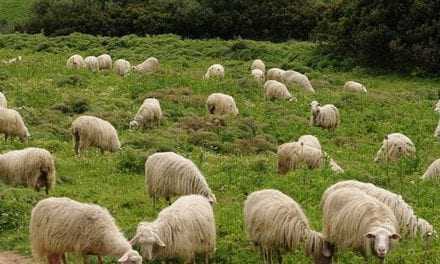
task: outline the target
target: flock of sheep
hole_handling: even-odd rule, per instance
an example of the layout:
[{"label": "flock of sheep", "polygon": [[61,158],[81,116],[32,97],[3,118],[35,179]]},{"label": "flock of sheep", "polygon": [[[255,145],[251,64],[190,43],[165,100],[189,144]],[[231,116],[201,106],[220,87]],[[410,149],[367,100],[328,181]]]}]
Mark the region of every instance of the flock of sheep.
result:
[{"label": "flock of sheep", "polygon": [[[216,248],[216,229],[213,208],[217,201],[203,174],[191,160],[172,152],[154,153],[147,158],[145,165],[145,187],[156,208],[157,199],[164,198],[169,204],[153,222],[140,222],[133,238],[129,242],[122,234],[108,211],[98,205],[81,203],[67,198],[49,198],[39,201],[32,211],[30,227],[30,239],[34,258],[53,264],[66,263],[65,253],[74,252],[83,255],[85,261],[94,254],[102,264],[102,256],[115,256],[121,264],[140,264],[143,260],[166,260],[180,258],[186,263],[194,263],[197,256],[203,256],[206,264],[214,256]],[[290,197],[277,190],[267,189],[250,193],[244,204],[244,223],[249,239],[260,252],[265,263],[281,262],[284,252],[301,248],[318,263],[331,263],[335,250],[347,248],[359,251],[365,256],[374,255],[383,260],[394,244],[402,237],[414,238],[418,236],[429,239],[437,233],[428,221],[417,217],[401,196],[371,184],[352,180],[339,182],[327,189],[321,199],[323,230],[319,232],[312,229],[302,207]],[[43,187],[48,194],[57,181],[53,156],[47,151],[39,148],[28,148],[0,154],[0,179],[9,184],[33,187],[38,191]],[[278,173],[283,174],[301,167],[312,169],[328,166],[334,173],[344,173],[343,169],[324,151],[318,139],[311,135],[303,135],[296,141],[280,145],[278,149]],[[73,121],[71,127],[75,152],[78,156],[89,147],[95,147],[103,151],[116,152],[121,146],[117,131],[109,122],[96,117],[83,115]],[[251,75],[264,86],[266,98],[273,99],[297,100],[287,88],[295,83],[311,94],[315,91],[306,75],[294,71],[275,68],[266,71],[264,61],[256,60],[251,64]],[[84,59],[79,55],[70,56],[66,67],[76,69],[86,68],[93,71],[112,70],[123,77],[131,70],[143,73],[151,73],[159,70],[159,60],[151,58],[133,68],[127,60],[118,60],[113,63],[109,55],[104,54],[98,57],[91,56]],[[403,157],[412,157],[416,151],[413,142],[403,134],[394,133],[386,136],[376,156],[375,161],[393,162]],[[31,135],[18,111],[8,108],[6,97],[0,92],[0,132],[6,137],[17,137],[24,142]],[[146,128],[160,125],[162,114],[160,103],[156,98],[146,98],[130,123],[130,129]],[[310,125],[332,130],[340,125],[340,111],[332,104],[320,105],[316,100],[310,103]],[[233,97],[220,93],[213,93],[206,99],[208,114],[237,116],[239,112]],[[223,78],[226,72],[221,64],[214,64],[207,69],[204,79]],[[440,177],[440,160],[436,160],[428,169],[423,178]],[[350,81],[345,84],[344,89],[351,92],[367,93],[366,87],[361,84]],[[140,253],[132,248],[136,245],[140,248]],[[173,197],[179,198],[171,203]],[[440,112],[440,101],[437,108]]]}]

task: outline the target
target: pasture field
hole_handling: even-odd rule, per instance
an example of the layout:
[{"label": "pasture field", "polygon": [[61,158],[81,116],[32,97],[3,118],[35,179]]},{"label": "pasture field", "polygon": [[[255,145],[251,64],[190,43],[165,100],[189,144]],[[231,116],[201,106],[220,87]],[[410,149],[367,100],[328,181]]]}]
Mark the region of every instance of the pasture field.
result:
[{"label": "pasture field", "polygon": [[0,1],[0,19],[5,19],[7,22],[12,23],[17,22],[21,22],[25,19],[30,15],[31,7],[34,0],[4,0]]},{"label": "pasture field", "polygon": [[[12,34],[0,36],[0,60],[23,55],[23,62],[9,65],[0,64],[0,89],[8,98],[10,107],[19,110],[33,135],[27,145],[16,140],[0,143],[1,152],[32,146],[45,148],[55,154],[58,180],[52,196],[66,196],[84,202],[97,203],[109,209],[128,238],[132,237],[138,223],[143,220],[153,220],[166,205],[163,200],[156,210],[144,190],[144,163],[148,155],[160,151],[175,151],[194,161],[205,175],[218,200],[215,210],[218,242],[215,263],[260,263],[260,257],[247,240],[243,227],[242,208],[247,194],[265,188],[276,188],[291,196],[302,205],[314,229],[321,230],[321,212],[319,206],[321,194],[331,184],[344,179],[356,179],[373,183],[401,194],[419,216],[428,220],[440,230],[440,205],[439,187],[435,183],[421,182],[419,178],[430,163],[440,157],[440,142],[432,135],[439,119],[432,107],[439,97],[440,80],[392,75],[374,75],[359,67],[347,72],[338,72],[325,66],[327,62],[317,57],[315,45],[307,42],[289,42],[277,44],[242,40],[231,41],[213,40],[184,40],[172,35],[112,38],[75,34],[63,37],[49,38],[39,35]],[[48,196],[30,189],[10,187],[0,183],[0,251],[16,251],[30,256],[28,229],[31,209],[38,201]],[[335,175],[329,169],[313,170],[301,169],[281,177],[276,171],[276,149],[278,145],[295,139],[305,134],[313,134],[319,138],[324,149],[347,171],[343,174]],[[117,153],[101,155],[99,151],[90,150],[80,158],[74,155],[69,125],[80,114],[96,115],[109,121],[118,129],[123,149]],[[298,98],[298,102],[264,100],[263,87],[251,79],[249,67],[252,59],[263,58],[268,68],[277,67],[305,72],[312,81],[317,93],[313,95],[304,93],[299,87],[291,87],[292,93]],[[161,61],[161,71],[150,75],[131,74],[123,78],[107,71],[96,73],[66,69],[65,64],[68,57],[77,53],[83,56],[109,53],[115,59],[124,58],[136,64],[153,55]],[[385,135],[398,131],[409,136],[417,146],[417,159],[396,164],[376,164],[373,159]],[[440,263],[440,244],[438,240],[427,246],[421,240],[405,240],[390,254],[386,263]],[[157,97],[160,101],[166,117],[159,128],[132,131],[127,126],[145,97]],[[336,105],[340,110],[342,122],[339,128],[332,132],[309,126],[309,105],[312,100]],[[212,92],[222,92],[234,96],[241,114],[237,117],[215,120],[207,116],[205,100]],[[226,76],[225,80],[201,80],[205,70],[214,62],[225,65]],[[350,94],[342,91],[343,84],[349,80],[356,80],[366,84],[368,95]],[[286,254],[285,263],[312,263],[301,251]],[[350,252],[339,252],[338,263],[364,263],[362,258]],[[106,258],[106,263],[116,263],[116,259]]]}]

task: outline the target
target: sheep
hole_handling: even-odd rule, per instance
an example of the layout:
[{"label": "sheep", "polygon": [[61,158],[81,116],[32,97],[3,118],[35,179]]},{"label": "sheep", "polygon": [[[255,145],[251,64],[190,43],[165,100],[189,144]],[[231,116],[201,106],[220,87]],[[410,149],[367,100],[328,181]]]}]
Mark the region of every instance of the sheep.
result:
[{"label": "sheep", "polygon": [[154,57],[150,57],[142,63],[136,66],[133,66],[133,70],[140,73],[152,73],[158,71],[160,67],[160,64],[158,59]]},{"label": "sheep", "polygon": [[280,145],[277,152],[278,160],[278,174],[286,174],[290,170],[294,170],[301,167],[302,165],[306,165],[310,169],[320,168],[324,164],[325,158],[324,153],[320,150],[303,143],[297,142],[293,142]]},{"label": "sheep", "polygon": [[205,259],[205,264],[208,264],[215,251],[216,243],[216,230],[213,209],[208,201],[205,197],[198,195],[187,195],[179,198],[170,206],[162,210],[154,222],[141,222],[137,228],[136,234],[130,242],[133,245],[139,245],[142,256],[149,261],[159,259],[166,260],[172,258],[180,258],[186,263],[195,263],[195,259],[196,255],[202,255]]},{"label": "sheep", "polygon": [[434,136],[440,139],[440,119],[434,133]]},{"label": "sheep", "polygon": [[94,72],[100,71],[99,70],[99,62],[97,57],[93,56],[89,56],[85,58],[84,61],[86,65],[86,68]]},{"label": "sheep", "polygon": [[154,206],[160,197],[165,197],[168,202],[170,202],[170,198],[174,196],[193,194],[199,194],[204,196],[212,203],[216,203],[216,198],[201,172],[193,162],[173,152],[163,152],[161,153],[156,153],[149,156],[145,164],[145,186],[149,195],[153,200]]},{"label": "sheep", "polygon": [[284,83],[288,86],[294,83],[301,86],[306,92],[315,93],[315,91],[310,82],[307,76],[298,72],[291,70],[286,71],[282,72],[281,78],[283,82]]},{"label": "sheep", "polygon": [[79,156],[82,151],[89,147],[95,147],[100,149],[102,154],[106,151],[115,152],[120,150],[121,146],[120,142],[118,138],[118,134],[116,130],[109,122],[96,117],[84,115],[79,117],[72,122],[71,129],[74,141],[74,145],[75,153]]},{"label": "sheep", "polygon": [[350,248],[356,251],[360,251],[365,258],[372,254],[378,257],[382,263],[388,252],[392,249],[394,243],[400,239],[399,231],[399,225],[395,216],[389,207],[375,198],[364,193],[355,188],[342,188],[330,193],[323,202],[323,234],[326,239],[338,249]]},{"label": "sheep", "polygon": [[0,93],[0,108],[7,108],[7,100],[5,96],[1,91]]},{"label": "sheep", "polygon": [[51,197],[40,201],[33,209],[31,214],[30,229],[30,238],[32,250],[32,254],[36,260],[42,260],[46,258],[50,264],[60,264],[62,259],[65,264],[65,254],[70,252],[82,254],[87,260],[87,255],[97,255],[100,263],[102,263],[102,256],[111,256],[119,258],[118,263],[131,264],[142,264],[142,258],[137,251],[135,251],[116,225],[114,219],[106,209],[94,204],[81,203],[64,197],[60,198]]},{"label": "sheep", "polygon": [[433,180],[431,179],[439,180],[440,178],[440,159],[438,159],[431,163],[431,164],[421,178],[423,180]]},{"label": "sheep", "polygon": [[145,127],[152,124],[152,123],[156,123],[158,127],[160,125],[160,121],[162,117],[162,112],[159,101],[157,99],[153,98],[148,98],[143,101],[143,103],[133,119],[130,123],[130,128],[133,129],[137,129],[140,127]]},{"label": "sheep", "polygon": [[112,59],[110,55],[106,54],[103,54],[99,56],[98,57],[99,70],[103,70],[106,69],[111,70],[112,68]]},{"label": "sheep", "polygon": [[416,151],[416,149],[412,141],[406,136],[400,133],[394,133],[387,135],[384,139],[381,147],[377,153],[374,162],[384,161],[388,161],[393,162],[398,161],[402,157],[414,158]]},{"label": "sheep", "polygon": [[297,99],[293,96],[290,93],[287,88],[283,83],[273,80],[269,80],[264,83],[265,94],[266,98],[268,98],[272,100],[275,99],[286,99],[290,101],[296,101]]},{"label": "sheep", "polygon": [[251,65],[251,70],[255,70],[256,69],[261,70],[261,73],[262,71],[264,75],[266,69],[265,64],[262,60],[258,59],[257,59],[253,61]]},{"label": "sheep", "polygon": [[127,61],[123,59],[119,59],[114,62],[113,70],[114,68],[115,73],[121,76],[124,76],[128,74],[131,68],[130,63]]},{"label": "sheep", "polygon": [[434,111],[438,113],[440,113],[440,100],[438,100],[434,108]]},{"label": "sheep", "polygon": [[350,92],[363,93],[367,93],[367,90],[365,86],[357,82],[351,81],[349,81],[345,83],[343,88],[345,89],[343,90]]},{"label": "sheep", "polygon": [[220,79],[224,78],[225,74],[225,71],[223,66],[219,64],[214,64],[210,66],[204,76],[204,79],[216,78],[220,78]]},{"label": "sheep", "polygon": [[300,205],[291,198],[278,190],[270,189],[266,189],[251,193],[247,198],[244,204],[244,222],[248,237],[257,248],[259,248],[265,263],[271,263],[274,256],[278,261],[278,263],[282,263],[282,254],[286,251],[291,251],[301,247],[304,248],[307,256],[312,256],[315,263],[331,263],[331,259],[333,254],[333,249],[329,243],[325,241],[322,234],[311,229],[309,222]]},{"label": "sheep", "polygon": [[315,136],[311,135],[304,135],[300,137],[297,142],[300,143],[304,143],[302,144],[307,145],[309,146],[320,150],[322,149],[321,145],[319,141]]},{"label": "sheep", "polygon": [[345,172],[343,168],[338,165],[335,160],[331,158],[325,153],[326,159],[329,163],[329,164],[331,171],[335,172],[337,174],[343,173]]},{"label": "sheep", "polygon": [[436,233],[431,224],[430,224],[425,220],[416,216],[412,208],[405,202],[401,196],[370,183],[366,183],[354,180],[348,180],[339,182],[329,187],[324,193],[321,200],[321,207],[323,207],[325,202],[330,194],[338,189],[347,188],[353,188],[377,199],[388,206],[393,211],[396,218],[400,225],[403,234],[413,238],[417,236],[417,234],[426,239],[433,237]]},{"label": "sheep", "polygon": [[45,187],[46,195],[54,187],[56,180],[56,173],[54,159],[51,154],[47,150],[39,148],[24,148],[26,149],[11,151],[0,155],[0,179],[9,184],[16,185],[21,185],[29,187],[33,187],[36,191],[40,191],[40,189]]},{"label": "sheep", "polygon": [[20,56],[7,60],[2,60],[2,63],[7,64],[12,64],[22,61],[22,56]]},{"label": "sheep", "polygon": [[334,106],[335,105],[329,104],[322,106],[316,101],[312,101],[311,106],[311,113],[310,124],[313,126],[317,126],[326,129],[335,129],[339,126],[340,122],[340,117],[339,110]]},{"label": "sheep", "polygon": [[259,69],[253,69],[251,72],[251,74],[256,81],[260,83],[263,83],[265,79],[265,78],[264,74],[265,75],[263,71]]},{"label": "sheep", "polygon": [[76,54],[72,56],[67,60],[66,67],[70,69],[81,69],[86,67],[86,64],[82,56]]},{"label": "sheep", "polygon": [[233,97],[225,94],[219,93],[214,93],[210,95],[209,95],[206,102],[207,107],[209,114],[218,115],[225,115],[229,114],[235,116],[239,115],[239,111],[235,103],[235,101]]},{"label": "sheep", "polygon": [[285,71],[281,69],[277,68],[272,68],[267,71],[266,79],[269,80],[275,80],[280,82],[284,81],[282,79],[282,76]]},{"label": "sheep", "polygon": [[5,141],[7,141],[8,137],[18,137],[22,142],[26,142],[30,136],[29,131],[24,122],[19,112],[16,111],[16,110],[4,108],[0,108],[0,134],[5,134]]}]

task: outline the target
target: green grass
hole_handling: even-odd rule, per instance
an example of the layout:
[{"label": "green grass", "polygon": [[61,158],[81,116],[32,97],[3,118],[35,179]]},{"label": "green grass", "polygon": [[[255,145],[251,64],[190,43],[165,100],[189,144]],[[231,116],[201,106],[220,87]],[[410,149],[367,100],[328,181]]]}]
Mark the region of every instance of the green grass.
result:
[{"label": "green grass", "polygon": [[9,22],[13,23],[17,22],[21,22],[28,18],[31,12],[31,7],[34,0],[1,0],[0,3],[0,19],[4,19]]},{"label": "green grass", "polygon": [[[310,68],[315,48],[313,44],[301,42],[274,44],[267,42],[204,40],[183,40],[171,35],[148,37],[99,38],[77,34],[59,38],[15,34],[0,36],[0,59],[23,56],[22,63],[6,66],[0,65],[0,90],[6,94],[10,107],[19,109],[33,136],[27,146],[17,142],[0,144],[0,152],[32,146],[42,147],[51,151],[56,157],[58,183],[51,196],[66,196],[84,202],[97,203],[109,209],[126,235],[131,238],[139,221],[154,219],[159,211],[154,209],[144,190],[143,166],[147,156],[157,151],[175,151],[193,160],[202,170],[218,199],[215,209],[218,241],[215,263],[259,263],[260,258],[247,241],[242,222],[242,206],[247,194],[263,188],[276,188],[288,194],[301,204],[315,229],[321,230],[320,196],[328,186],[342,179],[357,179],[374,183],[401,194],[412,205],[419,216],[429,220],[437,229],[440,225],[440,198],[437,185],[420,181],[419,177],[431,162],[440,157],[440,143],[432,136],[439,117],[433,112],[432,105],[438,98],[439,80],[414,78],[392,75],[371,75],[363,69],[354,69],[350,73]],[[46,195],[24,188],[15,188],[0,184],[0,250],[15,250],[29,256],[28,226],[31,208]],[[280,177],[276,172],[276,146],[296,138],[304,134],[313,134],[319,138],[323,147],[347,172],[341,175],[334,175],[327,169],[310,171],[299,170]],[[279,67],[299,70],[308,74],[318,92],[314,95],[305,94],[296,87],[291,89],[298,99],[297,103],[280,101],[264,101],[262,87],[249,79],[249,65],[254,58],[262,58],[269,67]],[[84,110],[89,114],[108,119],[118,130],[124,149],[118,153],[101,155],[97,150],[91,150],[81,158],[75,157],[69,129],[71,122]],[[124,79],[110,72],[95,73],[65,69],[65,61],[71,54],[98,55],[104,52],[137,64],[152,55],[160,59],[162,69],[158,74],[148,75],[131,74]],[[387,166],[374,163],[373,159],[385,134],[402,131],[416,143],[418,156],[417,161]],[[419,240],[404,240],[389,256],[387,263],[439,263],[440,249],[438,240],[426,248]],[[146,96],[159,97],[166,118],[159,128],[143,131],[128,131],[128,123]],[[207,96],[214,92],[223,92],[234,96],[241,114],[235,119],[226,119],[223,125],[216,125],[208,119],[204,103]],[[308,125],[309,104],[312,100],[335,104],[341,112],[342,126],[331,133]],[[219,81],[201,81],[205,68],[214,63],[222,63],[226,69],[226,79]],[[366,84],[369,90],[368,95],[346,94],[341,89],[346,80],[357,80]],[[300,250],[287,255],[285,263],[312,263]],[[350,252],[341,252],[337,263],[363,263],[362,258]],[[105,263],[115,263],[115,259],[107,258]]]}]

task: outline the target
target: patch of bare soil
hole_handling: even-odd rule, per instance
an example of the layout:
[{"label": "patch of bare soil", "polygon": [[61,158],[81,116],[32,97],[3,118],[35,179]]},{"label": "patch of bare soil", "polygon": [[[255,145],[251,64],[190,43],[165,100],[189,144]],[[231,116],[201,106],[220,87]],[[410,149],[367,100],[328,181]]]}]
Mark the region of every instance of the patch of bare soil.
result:
[{"label": "patch of bare soil", "polygon": [[19,255],[13,252],[0,252],[0,264],[32,264],[32,260],[24,256]]}]

